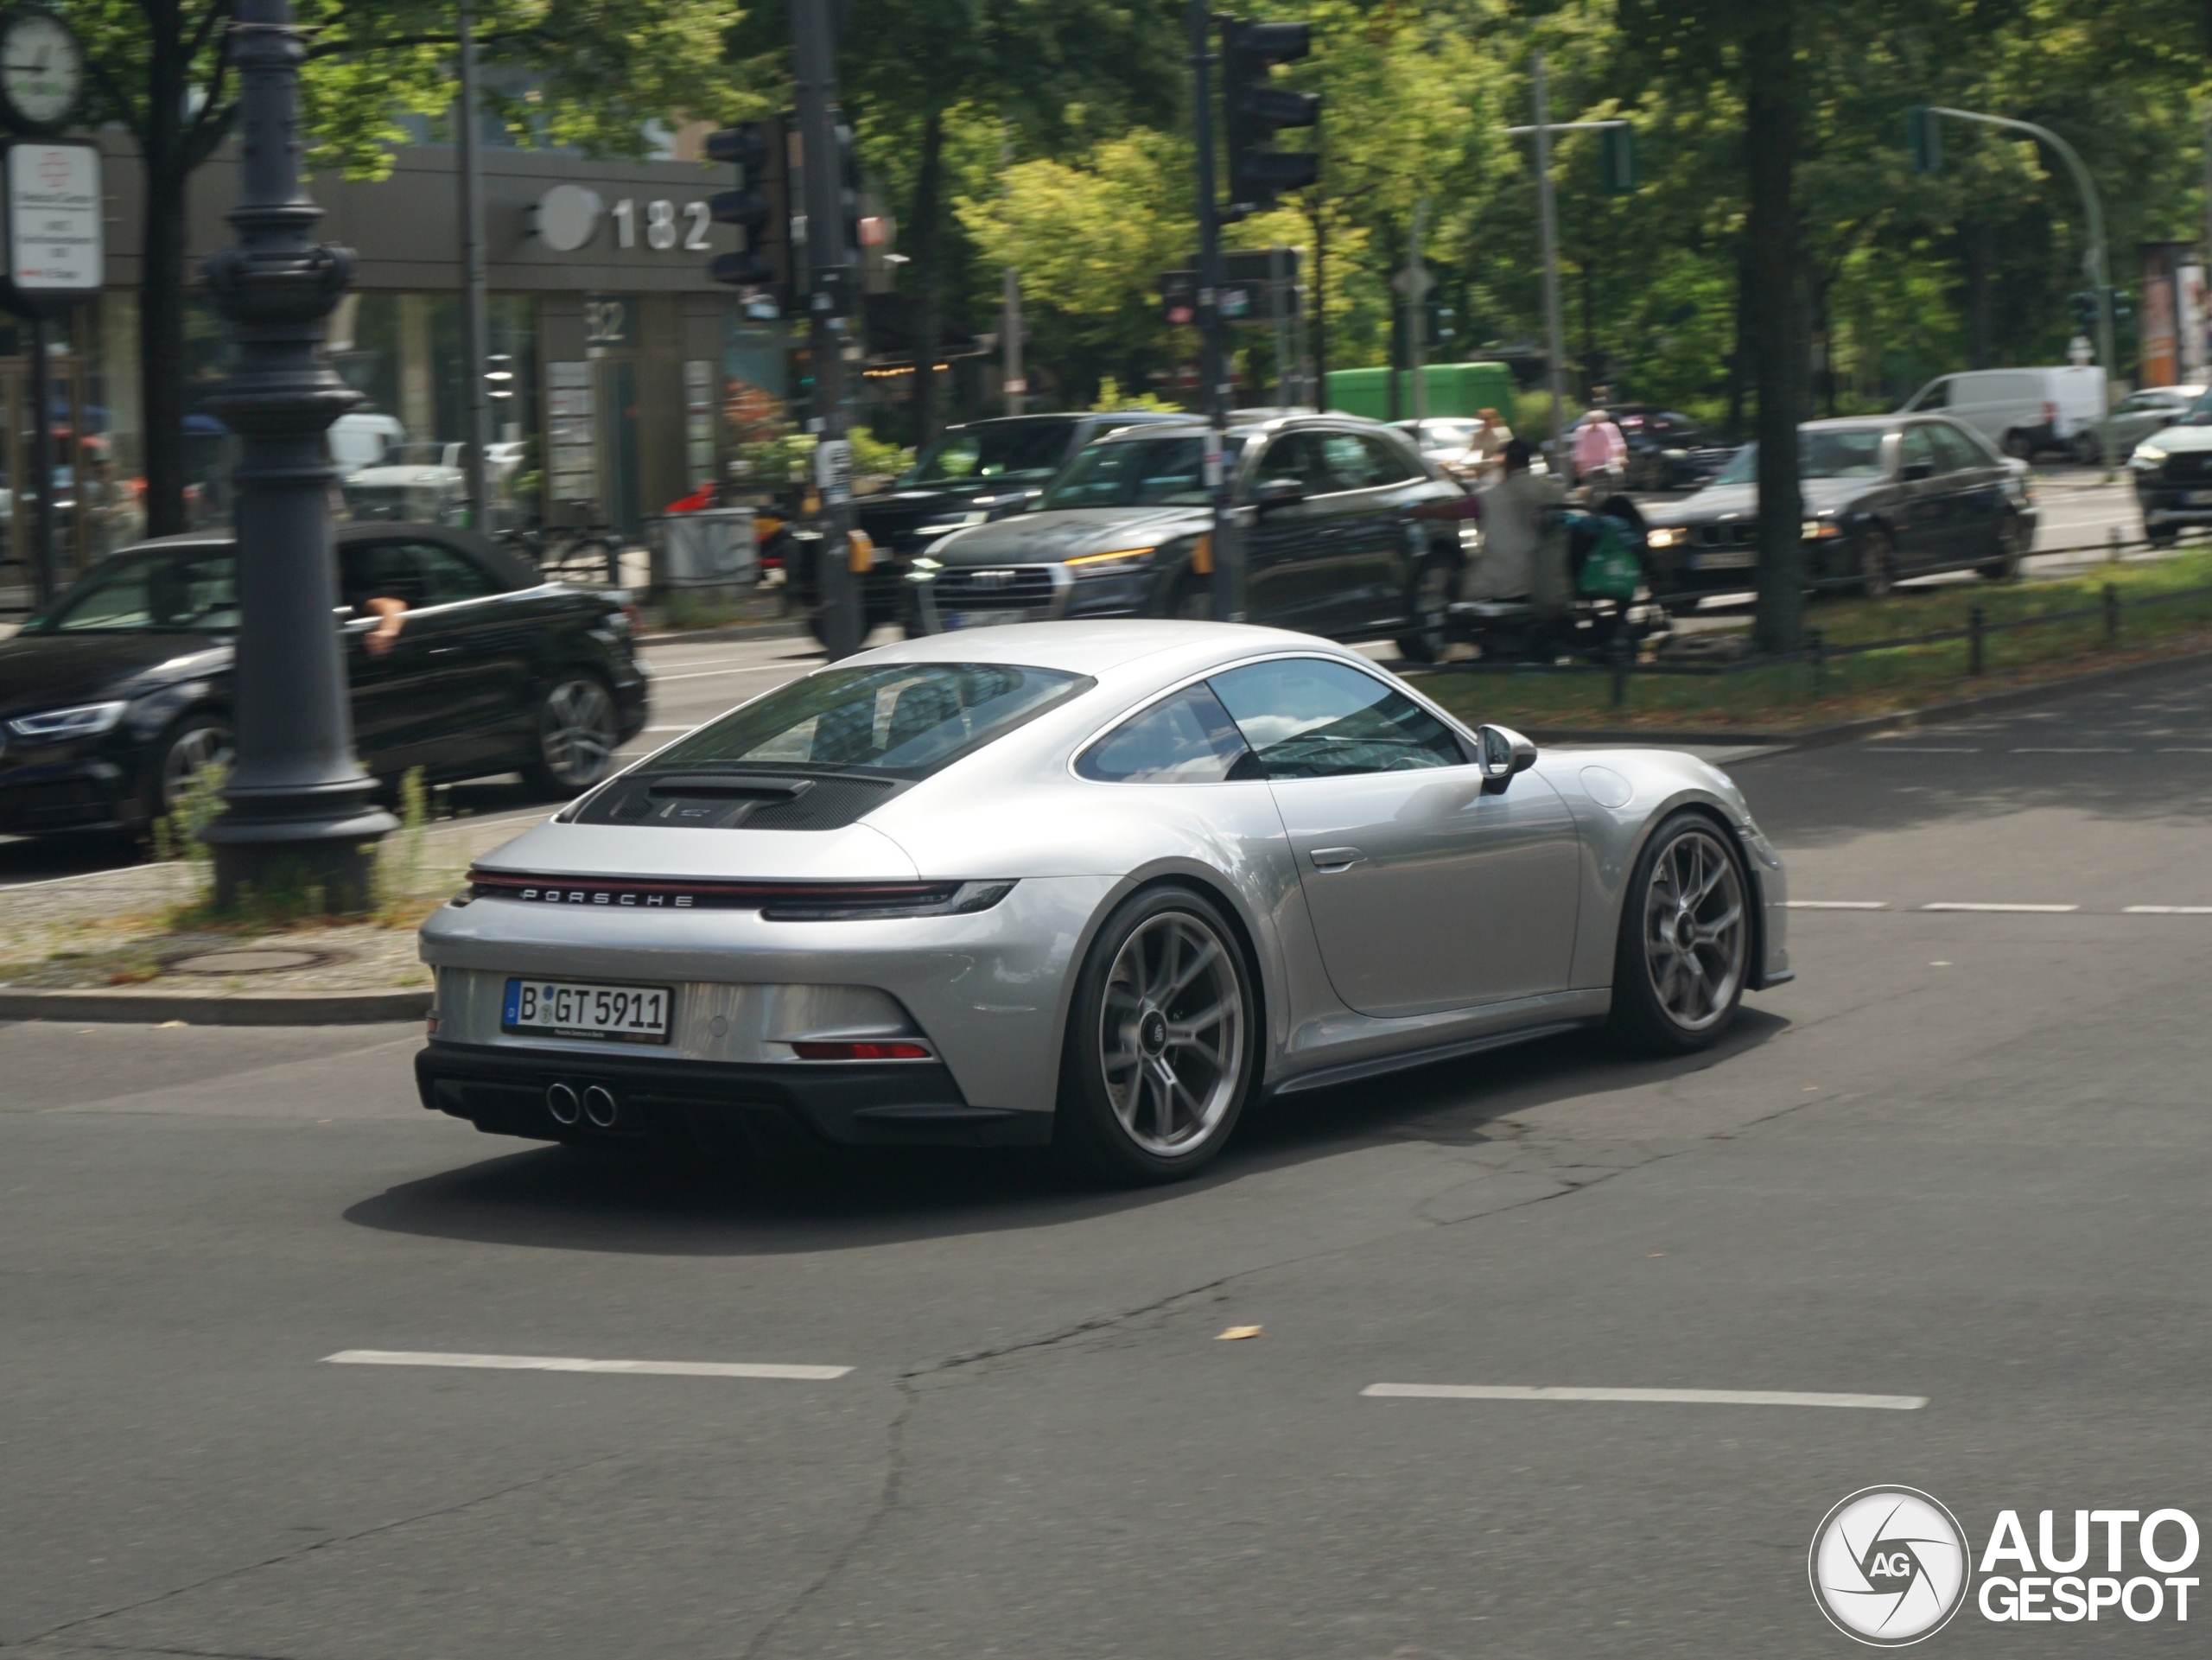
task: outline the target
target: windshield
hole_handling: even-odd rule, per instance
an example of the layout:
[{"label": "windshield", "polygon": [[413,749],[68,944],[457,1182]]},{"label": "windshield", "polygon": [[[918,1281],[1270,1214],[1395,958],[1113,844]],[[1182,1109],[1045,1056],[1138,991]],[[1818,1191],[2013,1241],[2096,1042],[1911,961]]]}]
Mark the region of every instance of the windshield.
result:
[{"label": "windshield", "polygon": [[2187,414],[2176,417],[2176,424],[2205,425],[2212,424],[2212,390],[2209,390],[2188,407]]},{"label": "windshield", "polygon": [[1066,423],[1055,421],[982,426],[952,431],[926,450],[900,483],[910,487],[972,482],[1036,482],[1050,476],[1058,467],[1068,448],[1070,435]]},{"label": "windshield", "polygon": [[1095,683],[1084,676],[1040,668],[992,664],[899,664],[819,671],[732,712],[661,752],[643,770],[650,773],[701,770],[853,773],[910,779],[926,777]]},{"label": "windshield", "polygon": [[[1800,477],[1808,479],[1842,478],[1877,478],[1884,475],[1881,450],[1885,430],[1878,428],[1799,432]],[[1717,485],[1756,483],[1757,474],[1757,444],[1744,445],[1712,480]]]},{"label": "windshield", "polygon": [[41,633],[92,632],[162,633],[166,632],[230,633],[238,627],[235,553],[224,546],[120,556],[93,569],[63,597],[55,609],[26,630]]},{"label": "windshield", "polygon": [[[1113,440],[1094,443],[1080,453],[1066,471],[1033,506],[1037,512],[1082,508],[1204,505],[1210,499],[1203,472],[1205,440],[1196,436]],[[1224,467],[1231,471],[1243,439],[1233,435],[1224,440]]]}]

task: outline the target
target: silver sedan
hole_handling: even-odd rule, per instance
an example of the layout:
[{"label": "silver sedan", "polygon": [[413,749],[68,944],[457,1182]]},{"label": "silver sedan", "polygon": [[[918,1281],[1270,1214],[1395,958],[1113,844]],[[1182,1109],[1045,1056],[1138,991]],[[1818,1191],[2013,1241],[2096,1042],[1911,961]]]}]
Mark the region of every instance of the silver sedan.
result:
[{"label": "silver sedan", "polygon": [[736,708],[615,777],[484,860],[421,934],[438,983],[431,1039],[416,1060],[423,1103],[498,1134],[744,1156],[772,1143],[1054,1145],[1101,1179],[1136,1183],[1185,1177],[1217,1154],[1249,1103],[1554,1033],[1604,1028],[1662,1053],[1701,1048],[1729,1027],[1744,994],[1789,980],[1783,867],[1727,776],[1693,756],[1655,751],[1540,752],[1503,727],[1466,727],[1356,652],[1298,633],[1199,622],[1113,620],[1019,626],[913,640],[843,660]]}]

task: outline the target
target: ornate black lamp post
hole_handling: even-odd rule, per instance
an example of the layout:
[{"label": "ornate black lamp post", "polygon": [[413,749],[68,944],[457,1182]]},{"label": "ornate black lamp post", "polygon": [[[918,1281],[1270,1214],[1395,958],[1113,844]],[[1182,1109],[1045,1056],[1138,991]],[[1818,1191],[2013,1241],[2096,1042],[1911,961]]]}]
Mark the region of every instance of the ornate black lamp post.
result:
[{"label": "ornate black lamp post", "polygon": [[365,901],[375,843],[397,821],[374,804],[374,784],[354,760],[346,682],[334,611],[338,591],[327,494],[338,473],[327,454],[327,429],[359,400],[321,354],[326,320],[351,277],[352,253],[309,240],[321,213],[302,188],[296,92],[304,42],[290,22],[289,0],[237,0],[228,51],[239,80],[244,166],[240,203],[228,214],[240,244],[208,257],[204,274],[219,311],[236,326],[237,365],[210,407],[244,440],[233,476],[241,618],[234,683],[235,764],[222,791],[227,810],[202,832],[214,851],[218,903],[229,903],[245,885],[262,893],[320,887],[334,908],[355,908]]}]

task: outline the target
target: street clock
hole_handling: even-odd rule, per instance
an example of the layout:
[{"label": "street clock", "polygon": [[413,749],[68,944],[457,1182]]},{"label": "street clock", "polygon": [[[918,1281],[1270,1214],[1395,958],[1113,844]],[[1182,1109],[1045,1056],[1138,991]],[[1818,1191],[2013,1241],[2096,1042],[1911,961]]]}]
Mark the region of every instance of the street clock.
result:
[{"label": "street clock", "polygon": [[11,10],[0,18],[0,117],[19,132],[44,134],[58,131],[67,124],[77,105],[84,78],[84,54],[74,35],[57,16],[33,6]]}]

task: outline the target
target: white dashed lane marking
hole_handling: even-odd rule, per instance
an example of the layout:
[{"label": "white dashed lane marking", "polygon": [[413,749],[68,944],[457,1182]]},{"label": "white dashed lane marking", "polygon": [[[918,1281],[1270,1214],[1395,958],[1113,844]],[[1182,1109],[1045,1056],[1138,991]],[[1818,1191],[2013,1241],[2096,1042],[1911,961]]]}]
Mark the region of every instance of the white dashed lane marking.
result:
[{"label": "white dashed lane marking", "polygon": [[435,1367],[636,1375],[658,1375],[828,1382],[851,1373],[853,1367],[774,1364],[609,1359],[428,1352],[394,1352],[347,1349],[323,1358],[325,1364]]},{"label": "white dashed lane marking", "polygon": [[1916,1396],[1753,1390],[1506,1386],[1376,1383],[1362,1390],[1362,1396],[1510,1401],[1784,1406],[1910,1411],[1925,1408],[1929,1397]]},{"label": "white dashed lane marking", "polygon": [[1786,908],[1821,910],[1878,911],[1887,909],[1887,901],[1866,900],[1798,900],[1784,901]]},{"label": "white dashed lane marking", "polygon": [[2069,913],[2079,911],[2081,907],[2075,904],[1947,902],[1931,902],[1918,907],[1924,912],[1947,912],[2018,913]]}]

